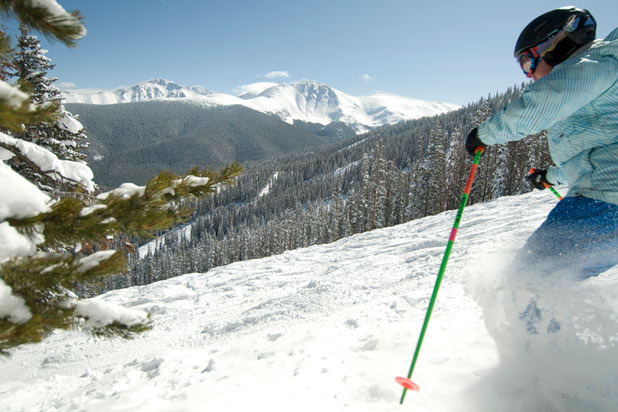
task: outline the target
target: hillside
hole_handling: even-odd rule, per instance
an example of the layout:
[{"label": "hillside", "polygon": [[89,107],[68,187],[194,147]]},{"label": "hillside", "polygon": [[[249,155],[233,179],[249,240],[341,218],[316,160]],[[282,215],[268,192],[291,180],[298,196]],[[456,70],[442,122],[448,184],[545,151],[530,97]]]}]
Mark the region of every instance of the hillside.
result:
[{"label": "hillside", "polygon": [[295,127],[275,118],[241,106],[206,107],[174,101],[154,101],[111,105],[65,104],[68,110],[79,115],[80,121],[86,128],[90,143],[88,163],[95,175],[96,182],[103,187],[116,186],[127,181],[142,184],[164,168],[181,174],[194,166],[208,166],[214,168],[233,161],[245,162],[268,158],[296,151],[314,148],[331,142],[334,138],[325,133],[319,135],[300,127]]},{"label": "hillside", "polygon": [[[525,351],[525,337],[499,334],[501,322],[516,322],[519,315],[500,299],[507,262],[557,201],[549,191],[536,192],[522,196],[507,197],[467,208],[413,378],[420,386],[420,392],[409,392],[403,407],[398,404],[402,389],[393,378],[406,374],[455,213],[447,212],[394,227],[349,237],[331,244],[302,249],[263,259],[236,263],[203,273],[194,273],[145,286],[114,291],[95,299],[151,312],[154,328],[132,340],[92,338],[82,333],[59,331],[40,344],[23,346],[3,361],[0,379],[0,403],[12,411],[54,410],[58,412],[127,410],[136,411],[337,411],[516,412],[529,411],[562,412],[613,411],[617,402],[614,382],[618,375],[617,327],[610,319],[618,317],[618,269],[573,286],[561,296],[557,282],[538,282],[542,303],[554,304],[553,314],[564,320],[576,315],[577,325],[565,322],[560,334],[537,336],[534,351]],[[510,356],[499,359],[498,350]]]}]

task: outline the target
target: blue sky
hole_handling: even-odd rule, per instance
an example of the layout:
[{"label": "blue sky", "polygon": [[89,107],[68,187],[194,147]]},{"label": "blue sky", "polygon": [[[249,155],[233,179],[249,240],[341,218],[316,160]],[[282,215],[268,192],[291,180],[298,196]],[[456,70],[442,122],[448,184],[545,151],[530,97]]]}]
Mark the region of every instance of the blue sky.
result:
[{"label": "blue sky", "polygon": [[[559,1],[525,0],[504,2],[495,0],[469,1],[357,0],[263,1],[239,0],[57,0],[67,10],[79,9],[83,14],[88,33],[76,49],[69,49],[58,43],[50,44],[43,38],[43,44],[56,67],[52,74],[66,87],[110,89],[160,77],[189,86],[203,86],[213,91],[232,94],[239,86],[260,81],[291,82],[306,79],[319,81],[351,95],[367,95],[377,91],[388,92],[408,97],[463,105],[526,80],[512,57],[513,46],[522,28],[538,14],[566,4]],[[618,25],[618,1],[614,0],[579,1],[576,6],[589,9],[598,21],[597,37],[603,37]],[[265,77],[274,71],[287,76]]]}]

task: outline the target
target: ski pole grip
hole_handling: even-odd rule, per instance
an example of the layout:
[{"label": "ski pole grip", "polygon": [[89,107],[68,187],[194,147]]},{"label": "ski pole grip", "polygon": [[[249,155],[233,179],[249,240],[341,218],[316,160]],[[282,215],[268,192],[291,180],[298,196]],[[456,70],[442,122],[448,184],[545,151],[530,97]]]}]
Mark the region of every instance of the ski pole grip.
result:
[{"label": "ski pole grip", "polygon": [[[533,167],[528,171],[529,175],[534,174],[536,171],[537,170]],[[541,181],[541,182],[545,188],[548,188],[553,187],[547,183],[543,181]]]},{"label": "ski pole grip", "polygon": [[[553,187],[553,186],[545,182],[540,182],[543,183],[544,187],[550,189],[555,196],[559,199],[562,200],[563,198]],[[534,167],[529,170],[529,174],[532,174],[536,172],[536,170]]]}]

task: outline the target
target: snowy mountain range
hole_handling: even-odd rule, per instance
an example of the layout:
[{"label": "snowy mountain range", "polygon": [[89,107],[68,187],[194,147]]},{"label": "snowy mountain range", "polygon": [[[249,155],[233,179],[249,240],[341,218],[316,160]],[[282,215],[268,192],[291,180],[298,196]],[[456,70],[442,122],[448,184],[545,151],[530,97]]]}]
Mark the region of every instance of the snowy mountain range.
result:
[{"label": "snowy mountain range", "polygon": [[133,86],[111,90],[66,90],[64,94],[66,103],[111,104],[173,99],[208,106],[219,106],[242,105],[263,113],[275,115],[291,125],[297,120],[305,122],[327,125],[333,122],[341,122],[347,124],[359,133],[375,127],[439,114],[458,109],[456,104],[431,102],[408,98],[388,93],[376,93],[368,96],[356,97],[315,81],[301,81],[289,84],[263,82],[242,86],[239,96],[212,92],[202,87],[188,87],[163,79],[154,79]]},{"label": "snowy mountain range", "polygon": [[200,96],[208,96],[212,92],[202,87],[187,87],[162,79],[155,79],[132,86],[119,88],[112,90],[97,90],[93,89],[67,90],[63,91],[65,103],[74,103],[97,104],[103,105],[138,102],[174,98],[194,98]]}]

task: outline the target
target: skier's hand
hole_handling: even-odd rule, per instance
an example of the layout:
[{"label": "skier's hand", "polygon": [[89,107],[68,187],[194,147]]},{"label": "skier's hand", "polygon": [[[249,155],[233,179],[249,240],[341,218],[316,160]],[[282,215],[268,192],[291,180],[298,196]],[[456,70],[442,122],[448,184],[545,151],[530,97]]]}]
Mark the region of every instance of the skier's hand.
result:
[{"label": "skier's hand", "polygon": [[475,156],[476,149],[480,147],[485,150],[485,144],[479,139],[478,134],[478,128],[473,128],[470,132],[466,138],[464,143],[466,149],[471,156]]},{"label": "skier's hand", "polygon": [[527,179],[529,181],[533,184],[536,189],[543,190],[548,187],[553,185],[546,179],[547,170],[537,170],[533,167],[529,172]]}]

